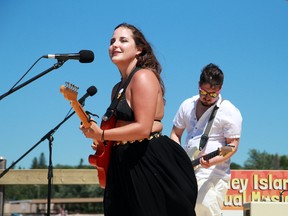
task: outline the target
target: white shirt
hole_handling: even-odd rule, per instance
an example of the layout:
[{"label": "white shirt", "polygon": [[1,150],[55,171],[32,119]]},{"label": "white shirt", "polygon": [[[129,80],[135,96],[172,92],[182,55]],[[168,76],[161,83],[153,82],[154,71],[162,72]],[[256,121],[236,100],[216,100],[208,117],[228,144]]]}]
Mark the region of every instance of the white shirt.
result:
[{"label": "white shirt", "polygon": [[[173,123],[175,127],[182,129],[186,129],[187,135],[185,142],[183,146],[189,157],[190,157],[192,161],[199,150],[199,144],[201,137],[204,132],[210,116],[214,106],[220,106],[214,119],[214,121],[209,134],[209,139],[205,147],[201,153],[206,154],[216,150],[221,147],[226,145],[225,138],[240,138],[242,126],[242,117],[240,112],[230,101],[224,100],[221,104],[222,98],[219,94],[219,99],[216,104],[210,107],[201,117],[197,122],[196,115],[196,105],[199,99],[199,95],[197,95],[192,97],[185,100],[180,106],[174,118]],[[230,177],[230,159],[225,162],[205,169],[200,167],[195,172],[197,178],[209,178],[209,177],[213,171],[213,176],[219,176],[220,178],[229,179]]]}]

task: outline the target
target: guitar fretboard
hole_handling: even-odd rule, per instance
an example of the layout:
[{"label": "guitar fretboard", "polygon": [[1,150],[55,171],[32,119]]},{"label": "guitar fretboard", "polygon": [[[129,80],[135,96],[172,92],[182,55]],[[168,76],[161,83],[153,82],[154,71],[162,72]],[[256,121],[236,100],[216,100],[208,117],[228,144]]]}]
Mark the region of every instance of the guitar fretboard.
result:
[{"label": "guitar fretboard", "polygon": [[[220,150],[218,149],[202,157],[206,160],[208,160],[218,155],[219,155]],[[190,162],[192,162],[192,166],[194,167],[199,165],[200,163],[200,159],[201,157],[196,159],[192,161]]]}]

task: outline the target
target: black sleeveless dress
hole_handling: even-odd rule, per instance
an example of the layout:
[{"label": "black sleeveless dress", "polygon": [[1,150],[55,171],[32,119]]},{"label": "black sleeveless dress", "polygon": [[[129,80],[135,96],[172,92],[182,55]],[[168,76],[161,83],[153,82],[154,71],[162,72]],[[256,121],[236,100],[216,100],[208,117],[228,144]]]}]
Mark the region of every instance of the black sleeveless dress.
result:
[{"label": "black sleeveless dress", "polygon": [[[182,147],[167,136],[161,135],[150,140],[137,141],[130,143],[115,145],[112,149],[111,157],[107,179],[104,196],[104,216],[195,216],[196,215],[194,210],[198,192],[197,183],[191,161]],[[116,108],[116,118],[118,113],[118,118],[128,118],[134,115],[131,109],[126,114],[122,114],[127,111],[126,101],[121,101],[125,103]]]}]

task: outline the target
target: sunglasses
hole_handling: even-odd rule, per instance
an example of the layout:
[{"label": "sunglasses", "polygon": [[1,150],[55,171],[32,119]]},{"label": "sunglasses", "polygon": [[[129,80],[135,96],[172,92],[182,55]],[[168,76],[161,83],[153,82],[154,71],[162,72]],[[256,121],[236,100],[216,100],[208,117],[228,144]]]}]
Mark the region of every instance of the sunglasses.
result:
[{"label": "sunglasses", "polygon": [[219,94],[221,90],[221,89],[216,92],[208,92],[199,87],[199,92],[201,96],[207,96],[208,94],[209,97],[216,98]]}]

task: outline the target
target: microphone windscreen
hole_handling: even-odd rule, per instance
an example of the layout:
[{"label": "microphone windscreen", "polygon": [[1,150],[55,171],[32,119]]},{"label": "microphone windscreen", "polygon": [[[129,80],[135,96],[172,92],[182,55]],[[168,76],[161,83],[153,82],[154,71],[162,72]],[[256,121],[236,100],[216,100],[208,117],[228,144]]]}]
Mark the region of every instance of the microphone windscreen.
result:
[{"label": "microphone windscreen", "polygon": [[89,63],[93,62],[94,58],[94,53],[92,51],[88,50],[81,50],[79,53],[80,56],[79,61],[79,62],[84,63]]},{"label": "microphone windscreen", "polygon": [[97,88],[94,86],[90,86],[87,90],[87,94],[90,96],[92,96],[96,94],[97,92]]}]

